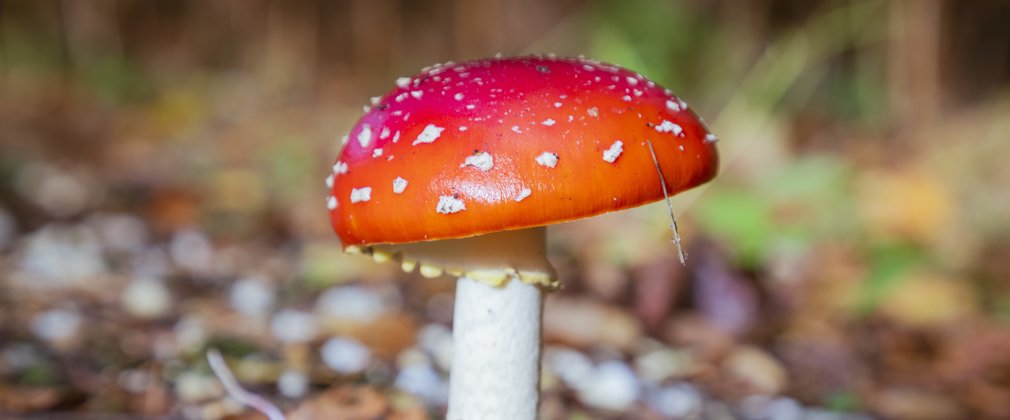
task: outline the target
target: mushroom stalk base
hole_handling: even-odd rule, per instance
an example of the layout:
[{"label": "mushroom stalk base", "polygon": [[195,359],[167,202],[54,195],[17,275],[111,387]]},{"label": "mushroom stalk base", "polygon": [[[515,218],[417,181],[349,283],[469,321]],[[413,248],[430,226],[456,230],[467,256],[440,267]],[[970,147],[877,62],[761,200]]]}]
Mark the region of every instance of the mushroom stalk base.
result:
[{"label": "mushroom stalk base", "polygon": [[540,287],[513,279],[498,287],[461,277],[457,282],[453,329],[454,341],[453,363],[450,378],[450,396],[447,420],[465,420],[484,419],[531,420],[537,417],[539,397],[542,291]]}]

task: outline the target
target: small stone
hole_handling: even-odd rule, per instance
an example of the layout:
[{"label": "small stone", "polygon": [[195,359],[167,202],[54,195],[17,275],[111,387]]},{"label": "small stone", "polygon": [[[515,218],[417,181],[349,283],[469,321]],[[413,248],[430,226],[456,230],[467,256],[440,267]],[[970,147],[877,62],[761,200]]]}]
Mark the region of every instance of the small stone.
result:
[{"label": "small stone", "polygon": [[217,379],[211,376],[198,374],[193,372],[184,372],[175,377],[174,381],[175,385],[175,392],[180,401],[184,403],[194,403],[212,400],[220,397],[224,394],[224,390]]},{"label": "small stone", "polygon": [[271,330],[274,337],[284,343],[300,343],[309,341],[316,337],[318,326],[315,316],[310,313],[302,311],[290,309],[286,309],[275,314],[271,322]]},{"label": "small stone", "polygon": [[294,369],[287,369],[279,376],[277,383],[278,390],[284,397],[295,399],[305,396],[308,390],[309,380],[305,373]]},{"label": "small stone", "polygon": [[43,340],[57,345],[66,343],[74,339],[78,334],[82,324],[82,320],[80,314],[75,311],[64,309],[51,309],[35,316],[31,322],[31,329],[33,334]]},{"label": "small stone", "polygon": [[350,374],[359,373],[367,368],[371,358],[371,354],[368,348],[355,340],[347,338],[335,337],[327,341],[320,350],[322,360],[329,367],[335,371],[342,374]]},{"label": "small stone", "polygon": [[601,363],[595,370],[584,386],[579,389],[578,399],[588,406],[607,410],[620,411],[628,409],[638,398],[640,391],[640,385],[637,378],[631,368],[622,361],[612,360]]},{"label": "small stone", "polygon": [[265,279],[260,277],[249,277],[238,281],[231,287],[230,294],[230,300],[232,307],[242,314],[252,317],[257,318],[265,317],[272,308],[274,301],[274,295],[275,291],[271,284]]},{"label": "small stone", "polygon": [[402,369],[395,379],[395,387],[403,391],[421,398],[430,405],[443,406],[447,404],[448,400],[449,383],[437,373],[431,365],[419,364],[415,364]]},{"label": "small stone", "polygon": [[[674,418],[698,418],[703,407],[704,401],[703,397],[693,386],[686,384],[677,384],[666,387],[654,391],[649,394],[646,399],[647,405],[665,417]],[[769,419],[777,419],[774,416]]]},{"label": "small stone", "polygon": [[786,371],[779,361],[759,348],[751,346],[741,346],[732,352],[723,362],[724,368],[730,375],[743,381],[755,392],[768,395],[778,394],[785,388],[787,379]]},{"label": "small stone", "polygon": [[373,290],[359,286],[343,286],[329,289],[320,295],[316,303],[316,310],[323,318],[364,323],[371,322],[387,311],[386,304],[381,296]]},{"label": "small stone", "polygon": [[165,316],[172,310],[173,300],[170,290],[162,281],[148,278],[139,278],[132,281],[126,286],[121,295],[121,302],[125,311],[132,316],[142,319],[157,319]]},{"label": "small stone", "polygon": [[96,229],[107,248],[113,251],[120,252],[128,252],[142,247],[147,240],[148,234],[147,227],[141,219],[133,215],[121,214],[107,215],[97,217],[94,222]]},{"label": "small stone", "polygon": [[25,280],[24,286],[37,289],[50,287],[58,288],[89,285],[108,270],[104,259],[101,243],[92,228],[78,225],[73,226],[49,224],[30,234],[24,242],[23,254],[18,267]]},{"label": "small stone", "polygon": [[175,263],[181,267],[192,271],[199,272],[205,271],[209,269],[213,260],[214,252],[213,247],[209,239],[203,233],[193,230],[183,230],[173,235],[169,248],[169,252],[172,259]]},{"label": "small stone", "polygon": [[447,326],[439,324],[427,324],[418,333],[418,343],[422,349],[426,351],[432,358],[438,367],[447,373],[451,367],[453,352],[453,338],[452,333]]},{"label": "small stone", "polygon": [[546,349],[544,356],[547,365],[562,381],[567,387],[577,390],[587,384],[594,372],[595,367],[591,359],[584,354],[575,350],[561,347],[554,347]]},{"label": "small stone", "polygon": [[689,352],[675,350],[667,348],[662,349],[653,351],[644,354],[636,358],[634,362],[635,369],[643,380],[648,383],[659,384],[664,382],[669,379],[686,375],[691,373],[694,368],[694,362]]}]

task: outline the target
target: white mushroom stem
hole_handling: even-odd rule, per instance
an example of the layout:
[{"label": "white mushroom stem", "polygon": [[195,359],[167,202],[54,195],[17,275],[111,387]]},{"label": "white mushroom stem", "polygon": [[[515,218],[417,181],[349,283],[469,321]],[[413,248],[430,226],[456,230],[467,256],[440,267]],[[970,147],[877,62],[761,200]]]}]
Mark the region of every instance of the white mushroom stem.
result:
[{"label": "white mushroom stem", "polygon": [[498,232],[464,238],[400,244],[379,244],[366,247],[348,247],[348,252],[368,252],[377,261],[399,261],[406,272],[418,268],[425,277],[437,277],[444,273],[458,277],[454,313],[454,350],[451,370],[448,418],[458,420],[492,419],[533,420],[537,415],[539,395],[542,289],[557,287],[556,272],[546,257],[546,229],[542,227],[524,229]]},{"label": "white mushroom stem", "polygon": [[513,279],[498,287],[461,277],[457,282],[453,328],[454,346],[452,369],[450,376],[450,396],[447,419],[454,420],[493,419],[524,420],[536,418],[539,400],[542,292],[540,287]]}]

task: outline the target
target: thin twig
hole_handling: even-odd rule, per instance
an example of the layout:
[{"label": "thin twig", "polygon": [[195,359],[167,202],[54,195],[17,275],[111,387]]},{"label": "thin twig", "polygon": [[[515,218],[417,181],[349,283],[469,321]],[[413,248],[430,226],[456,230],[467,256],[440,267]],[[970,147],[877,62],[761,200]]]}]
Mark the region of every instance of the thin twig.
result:
[{"label": "thin twig", "polygon": [[668,194],[664,175],[659,165],[659,163],[650,140],[646,140],[647,145],[656,169],[659,175],[665,201],[667,205],[671,222],[671,228],[673,232],[674,243],[676,244],[678,251],[680,261],[682,265],[686,265],[687,255],[682,246],[681,239],[679,234],[677,222],[675,218],[673,207]]},{"label": "thin twig", "polygon": [[252,408],[267,416],[269,420],[285,420],[285,416],[277,406],[264,398],[248,391],[241,387],[229,369],[220,352],[215,348],[210,348],[206,354],[210,367],[224,387],[229,396],[242,404]]}]

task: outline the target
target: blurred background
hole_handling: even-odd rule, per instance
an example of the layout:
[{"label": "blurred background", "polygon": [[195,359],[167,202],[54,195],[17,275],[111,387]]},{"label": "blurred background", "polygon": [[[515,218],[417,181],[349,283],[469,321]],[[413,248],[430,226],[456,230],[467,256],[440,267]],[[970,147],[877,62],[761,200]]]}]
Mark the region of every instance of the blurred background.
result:
[{"label": "blurred background", "polygon": [[436,62],[528,53],[581,54],[631,68],[672,89],[708,120],[721,139],[722,174],[707,187],[673,198],[691,260],[679,266],[662,204],[552,228],[551,253],[565,286],[546,301],[542,416],[547,419],[638,418],[766,419],[841,418],[945,419],[1010,418],[1010,3],[996,0],[763,0],[613,1],[591,0],[115,1],[0,0],[0,416],[242,419],[260,416],[227,397],[203,356],[211,346],[220,349],[240,382],[296,417],[425,419],[445,413],[454,280],[429,280],[343,253],[327,222],[324,181],[340,143],[370,97],[388,92],[395,80]]}]

